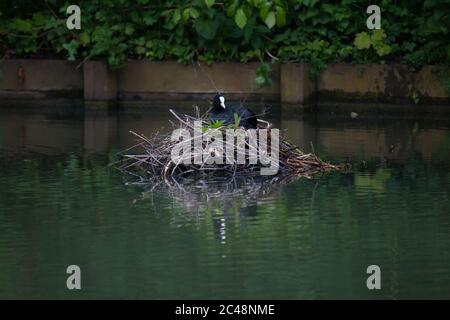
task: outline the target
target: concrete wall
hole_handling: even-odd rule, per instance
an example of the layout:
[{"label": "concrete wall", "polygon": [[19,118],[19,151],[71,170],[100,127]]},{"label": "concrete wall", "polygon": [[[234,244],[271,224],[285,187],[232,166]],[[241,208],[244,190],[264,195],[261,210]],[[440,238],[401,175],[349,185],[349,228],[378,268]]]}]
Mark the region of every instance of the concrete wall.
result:
[{"label": "concrete wall", "polygon": [[378,64],[366,65],[337,64],[330,66],[321,73],[318,78],[317,93],[318,97],[324,100],[328,100],[353,101],[357,99],[369,101],[410,102],[415,93],[422,99],[437,100],[449,99],[449,94],[444,89],[438,77],[432,71],[432,67],[428,65],[417,73],[413,74],[409,72],[406,66],[400,65],[382,65]]},{"label": "concrete wall", "polygon": [[279,100],[280,91],[279,66],[275,65],[273,69],[273,84],[269,87],[257,88],[255,82],[256,73],[259,63],[216,63],[212,65],[202,64],[192,64],[184,65],[174,62],[160,62],[132,61],[118,71],[118,95],[120,100],[163,99],[170,99],[176,97],[183,99],[194,98],[206,94],[212,95],[218,91],[226,92],[228,96],[237,98],[242,97],[261,97],[273,100]]},{"label": "concrete wall", "polygon": [[288,63],[281,65],[280,73],[281,79],[281,101],[285,103],[308,103],[314,95],[316,90],[317,84],[316,85],[317,80],[311,76],[308,64],[298,64]]},{"label": "concrete wall", "polygon": [[117,72],[109,70],[106,64],[102,62],[98,61],[91,61],[84,64],[83,68],[84,78],[83,77],[84,85],[84,99],[87,101],[95,101],[97,100],[104,101],[117,100]]},{"label": "concrete wall", "polygon": [[411,103],[415,94],[423,102],[430,101],[449,104],[449,95],[444,89],[431,67],[426,67],[415,74],[410,73],[404,65],[363,65],[341,64],[331,65],[316,77],[311,77],[307,64],[274,64],[271,76],[274,83],[270,87],[256,88],[255,77],[259,63],[215,63],[211,65],[199,64],[184,65],[173,62],[130,61],[120,70],[110,70],[103,61],[86,61],[81,68],[76,68],[79,62],[69,62],[61,60],[43,60],[19,59],[3,61],[0,65],[0,101],[8,99],[33,98],[76,97],[83,98],[87,101],[146,100],[185,100],[209,97],[217,91],[225,92],[230,99],[244,98],[248,101],[260,99],[296,104],[302,104],[312,101],[335,103],[339,101],[356,102],[376,102]]},{"label": "concrete wall", "polygon": [[9,98],[14,99],[27,98],[25,99],[64,97],[76,97],[81,98],[83,95],[83,68],[76,68],[77,63],[63,60],[43,60],[21,59],[15,59],[0,62],[0,99],[5,99]]}]

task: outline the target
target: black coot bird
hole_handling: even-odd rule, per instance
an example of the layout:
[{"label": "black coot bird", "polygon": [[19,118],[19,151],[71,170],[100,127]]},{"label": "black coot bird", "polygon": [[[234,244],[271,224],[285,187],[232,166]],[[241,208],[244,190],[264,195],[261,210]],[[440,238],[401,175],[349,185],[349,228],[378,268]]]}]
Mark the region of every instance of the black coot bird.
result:
[{"label": "black coot bird", "polygon": [[209,114],[209,119],[213,121],[223,121],[224,125],[231,125],[235,124],[235,114],[237,114],[239,118],[239,126],[248,129],[257,129],[257,118],[255,113],[251,110],[241,106],[242,107],[225,106],[225,99],[223,95],[219,94],[214,97],[213,102],[213,106]]}]

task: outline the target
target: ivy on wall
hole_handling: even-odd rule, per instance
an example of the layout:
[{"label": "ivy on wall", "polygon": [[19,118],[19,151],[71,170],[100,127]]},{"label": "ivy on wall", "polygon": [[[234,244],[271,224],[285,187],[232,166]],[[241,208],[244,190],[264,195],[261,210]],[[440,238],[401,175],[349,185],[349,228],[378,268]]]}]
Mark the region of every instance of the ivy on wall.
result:
[{"label": "ivy on wall", "polygon": [[[306,0],[133,0],[88,0],[68,1],[46,0],[37,1],[12,0],[0,2],[0,57],[64,57],[70,60],[84,60],[102,57],[106,59],[112,67],[120,67],[127,59],[174,60],[184,63],[194,60],[207,62],[220,61],[281,61],[310,62],[316,71],[330,63],[346,61],[355,63],[394,62],[405,63],[415,70],[426,64],[449,66],[450,57],[450,0],[387,0],[377,1],[381,9],[381,30],[368,30],[366,26],[366,10],[372,1],[354,0],[330,1]],[[68,30],[66,26],[66,6],[76,3],[81,9],[81,30]],[[257,82],[262,85],[267,84],[268,67],[259,71]]]}]

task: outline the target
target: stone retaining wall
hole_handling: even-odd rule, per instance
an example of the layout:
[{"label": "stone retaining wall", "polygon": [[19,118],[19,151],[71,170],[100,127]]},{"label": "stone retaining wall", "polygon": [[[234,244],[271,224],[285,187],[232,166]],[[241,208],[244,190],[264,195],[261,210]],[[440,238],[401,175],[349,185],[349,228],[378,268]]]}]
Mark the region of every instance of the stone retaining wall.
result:
[{"label": "stone retaining wall", "polygon": [[331,65],[317,76],[312,78],[308,64],[274,64],[271,76],[273,81],[270,87],[256,88],[255,79],[258,63],[237,63],[191,64],[185,65],[172,62],[131,61],[119,70],[110,70],[103,61],[88,61],[80,66],[79,62],[70,62],[62,60],[13,59],[0,62],[0,102],[11,99],[72,98],[83,98],[87,101],[103,101],[176,100],[187,100],[209,97],[218,91],[226,93],[230,99],[263,100],[294,104],[304,104],[310,102],[367,102],[412,103],[418,97],[421,102],[431,101],[445,104],[449,104],[449,95],[444,89],[439,79],[432,71],[432,66],[427,66],[417,73],[411,74],[404,65],[363,65],[341,64]]}]

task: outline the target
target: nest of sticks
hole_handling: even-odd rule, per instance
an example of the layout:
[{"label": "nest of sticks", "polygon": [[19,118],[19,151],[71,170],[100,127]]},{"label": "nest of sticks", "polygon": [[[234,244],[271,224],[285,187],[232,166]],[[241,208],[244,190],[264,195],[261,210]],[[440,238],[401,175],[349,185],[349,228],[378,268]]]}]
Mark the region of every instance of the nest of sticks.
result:
[{"label": "nest of sticks", "polygon": [[[260,169],[265,166],[260,163],[253,163],[249,160],[250,155],[249,151],[253,146],[249,144],[248,140],[245,140],[246,154],[245,165],[234,160],[230,163],[224,160],[222,164],[213,163],[208,165],[204,162],[196,164],[194,160],[187,164],[183,161],[174,161],[171,156],[173,147],[180,141],[173,141],[170,133],[165,134],[157,133],[151,137],[147,137],[142,134],[130,131],[138,140],[137,144],[119,153],[119,161],[114,164],[119,170],[138,179],[138,183],[164,182],[174,182],[178,184],[184,179],[191,180],[198,176],[202,178],[209,176],[234,178],[239,177],[248,177],[260,175]],[[276,175],[287,176],[291,178],[300,177],[311,177],[320,173],[344,169],[343,165],[334,165],[323,161],[312,153],[304,153],[296,146],[283,139],[280,133],[279,139],[278,168]],[[194,121],[201,121],[203,128],[223,132],[230,126],[224,126],[209,128],[210,123],[205,115],[200,116],[197,108],[197,117],[185,114],[179,114],[174,111],[170,110],[176,121],[170,121],[175,129],[185,129],[194,137]],[[266,129],[268,139],[267,143],[269,146],[271,125],[267,122],[265,128],[259,128],[255,130]],[[194,151],[189,156],[191,161],[196,156]],[[203,142],[203,148],[207,148],[207,142]]]}]

